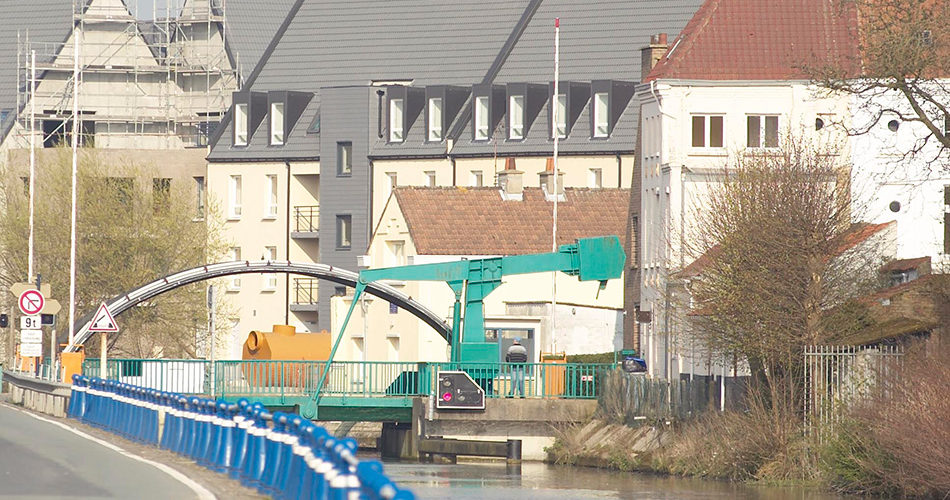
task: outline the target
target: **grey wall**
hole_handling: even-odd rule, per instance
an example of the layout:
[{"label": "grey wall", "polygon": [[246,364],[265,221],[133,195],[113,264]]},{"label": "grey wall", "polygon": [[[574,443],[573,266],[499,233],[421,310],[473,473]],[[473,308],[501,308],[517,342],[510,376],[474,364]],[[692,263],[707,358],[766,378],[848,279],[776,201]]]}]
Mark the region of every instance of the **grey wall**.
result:
[{"label": "grey wall", "polygon": [[[357,256],[365,254],[368,247],[370,232],[371,171],[367,156],[370,141],[375,139],[376,123],[375,88],[364,87],[325,88],[321,90],[320,177],[320,250],[321,262],[336,267],[357,271]],[[319,292],[319,328],[330,329],[330,298],[338,284],[321,280]],[[350,250],[338,250],[336,246],[337,238],[336,216],[349,213],[352,217],[352,237]],[[352,175],[348,177],[337,177],[337,142],[352,141]]]}]

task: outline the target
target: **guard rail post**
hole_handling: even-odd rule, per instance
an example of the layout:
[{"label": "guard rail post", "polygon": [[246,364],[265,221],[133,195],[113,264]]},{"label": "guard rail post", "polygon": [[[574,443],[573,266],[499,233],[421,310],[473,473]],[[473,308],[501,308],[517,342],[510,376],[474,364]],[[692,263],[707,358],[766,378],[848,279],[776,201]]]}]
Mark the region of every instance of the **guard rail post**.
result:
[{"label": "guard rail post", "polygon": [[301,417],[295,415],[291,417],[288,426],[286,439],[289,450],[287,457],[286,473],[279,476],[276,487],[279,498],[296,498],[291,490],[299,490],[299,478],[303,472],[303,452],[304,448],[301,444],[301,431],[305,421]]},{"label": "guard rail post", "polygon": [[252,407],[246,399],[242,399],[238,401],[238,415],[235,416],[235,421],[237,425],[235,429],[234,448],[228,467],[228,472],[229,476],[235,479],[240,478],[243,467],[247,454],[248,435],[247,431],[252,424]]},{"label": "guard rail post", "polygon": [[267,466],[261,478],[261,485],[259,489],[262,493],[273,496],[275,492],[275,487],[278,476],[284,472],[282,469],[287,465],[284,463],[283,444],[286,425],[288,421],[286,414],[282,412],[275,412],[273,415],[272,427],[265,435],[265,453]]}]

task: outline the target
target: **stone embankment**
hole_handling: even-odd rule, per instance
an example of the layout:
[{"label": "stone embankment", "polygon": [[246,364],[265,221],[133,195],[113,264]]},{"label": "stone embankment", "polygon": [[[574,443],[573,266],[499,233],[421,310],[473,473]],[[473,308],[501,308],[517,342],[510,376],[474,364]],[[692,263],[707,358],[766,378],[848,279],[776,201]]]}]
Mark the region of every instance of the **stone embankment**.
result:
[{"label": "stone embankment", "polygon": [[650,470],[649,464],[652,453],[669,442],[671,435],[667,429],[648,425],[633,427],[621,424],[611,424],[601,420],[595,419],[583,424],[569,426],[560,430],[555,444],[547,449],[549,460],[555,463],[622,470]]}]

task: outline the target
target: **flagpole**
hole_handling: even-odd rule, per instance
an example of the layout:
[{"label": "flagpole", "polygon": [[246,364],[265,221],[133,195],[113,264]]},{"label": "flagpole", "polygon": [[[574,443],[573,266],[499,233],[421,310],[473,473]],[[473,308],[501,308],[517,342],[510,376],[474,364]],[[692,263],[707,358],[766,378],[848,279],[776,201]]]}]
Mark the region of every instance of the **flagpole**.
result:
[{"label": "flagpole", "polygon": [[[552,189],[554,197],[552,233],[552,252],[557,252],[557,246],[558,194],[558,155],[559,141],[558,120],[559,94],[559,18],[555,18],[554,56],[554,88],[552,121],[554,146],[553,153],[553,185]],[[556,298],[557,290],[556,282],[557,276],[557,270],[552,275],[552,296],[551,325],[552,352],[556,350],[556,306],[557,302]]]},{"label": "flagpole", "polygon": [[36,65],[35,50],[31,50],[31,56],[30,111],[30,161],[29,184],[29,225],[28,258],[28,272],[27,281],[32,283],[34,274],[34,211],[35,167],[35,131],[36,133],[35,123]]},{"label": "flagpole", "polygon": [[[69,311],[69,345],[74,344],[75,318],[76,273],[77,193],[78,147],[78,136],[80,129],[78,104],[79,92],[79,46],[81,34],[81,28],[74,30],[73,98],[73,119],[71,143],[72,149],[72,169],[71,202],[70,256]],[[104,361],[105,352],[103,351],[102,370],[104,370]]]}]

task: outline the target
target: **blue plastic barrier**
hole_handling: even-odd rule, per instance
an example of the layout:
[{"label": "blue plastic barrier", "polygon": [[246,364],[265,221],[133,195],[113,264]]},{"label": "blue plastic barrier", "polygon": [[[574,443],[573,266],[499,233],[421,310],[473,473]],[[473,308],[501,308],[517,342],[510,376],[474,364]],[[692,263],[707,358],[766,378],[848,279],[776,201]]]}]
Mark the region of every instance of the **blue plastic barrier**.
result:
[{"label": "blue plastic barrier", "polygon": [[379,461],[361,461],[356,458],[357,442],[351,438],[339,439],[331,437],[325,429],[297,415],[279,412],[271,413],[260,404],[241,399],[235,404],[143,388],[113,381],[75,375],[73,379],[72,392],[67,411],[69,417],[138,442],[157,446],[191,458],[200,464],[218,472],[225,473],[264,494],[279,499],[343,500],[353,498],[372,500],[410,500],[415,498],[411,491],[399,489],[385,474]]}]

